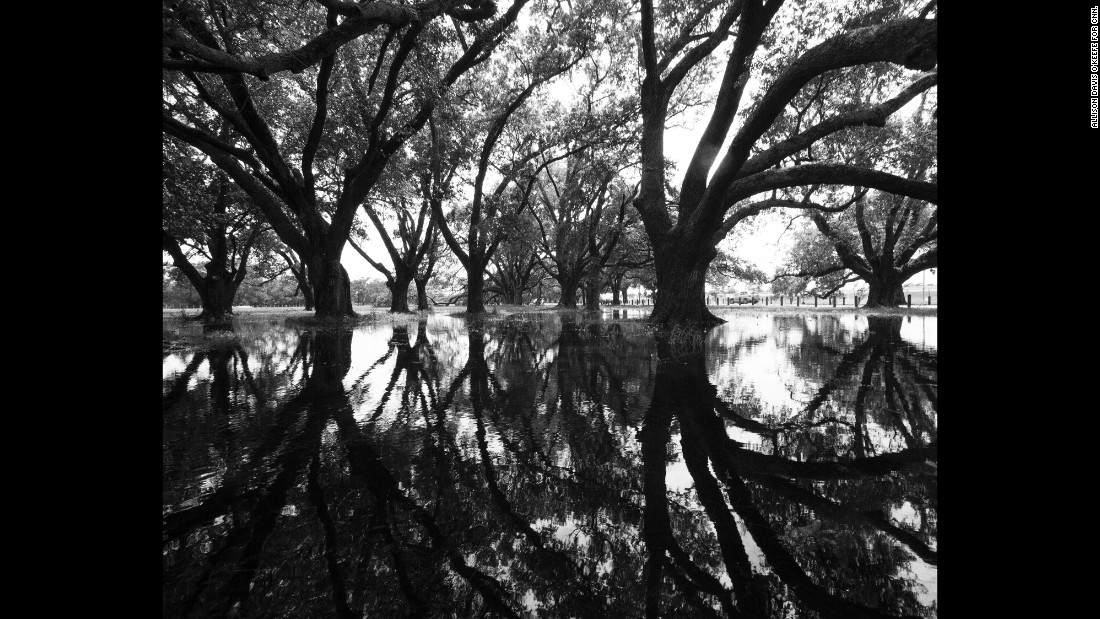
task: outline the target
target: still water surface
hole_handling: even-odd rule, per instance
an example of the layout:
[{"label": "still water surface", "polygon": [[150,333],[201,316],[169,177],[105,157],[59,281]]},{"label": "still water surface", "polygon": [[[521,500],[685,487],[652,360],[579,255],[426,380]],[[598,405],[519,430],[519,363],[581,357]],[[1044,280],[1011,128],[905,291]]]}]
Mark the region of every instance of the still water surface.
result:
[{"label": "still water surface", "polygon": [[[163,360],[163,611],[164,617],[936,617],[937,566],[937,318],[739,312],[720,313],[728,322],[699,336],[661,335],[632,314],[519,314],[475,320],[447,314],[390,318],[343,329],[320,329],[263,317],[240,320],[233,335],[207,338],[199,349],[166,350]],[[166,335],[202,328],[165,319]]]}]

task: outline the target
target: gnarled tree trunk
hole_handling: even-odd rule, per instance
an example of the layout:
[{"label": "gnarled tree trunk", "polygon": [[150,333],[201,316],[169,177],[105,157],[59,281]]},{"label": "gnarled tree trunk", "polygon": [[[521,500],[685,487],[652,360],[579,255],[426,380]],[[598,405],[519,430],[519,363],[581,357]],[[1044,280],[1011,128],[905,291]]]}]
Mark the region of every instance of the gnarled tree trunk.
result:
[{"label": "gnarled tree trunk", "polygon": [[390,312],[401,313],[406,313],[410,312],[408,301],[408,289],[412,279],[398,270],[393,280],[385,282],[387,287],[391,293],[391,301]]},{"label": "gnarled tree trunk", "polygon": [[485,308],[483,297],[484,293],[484,277],[483,279],[484,268],[484,264],[476,264],[471,260],[471,266],[467,268],[467,278],[468,282],[467,291],[467,312],[471,313],[484,312]]},{"label": "gnarled tree trunk", "polygon": [[201,284],[196,286],[201,301],[202,311],[197,318],[205,320],[222,320],[231,315],[234,298],[239,285],[227,272],[216,273],[204,276]]},{"label": "gnarled tree trunk", "polygon": [[415,278],[414,280],[417,291],[417,307],[419,311],[426,311],[431,309],[426,292],[426,286],[428,279],[426,278]]},{"label": "gnarled tree trunk", "polygon": [[881,307],[896,307],[906,303],[900,279],[890,278],[870,278],[868,282],[869,289],[867,301],[864,307],[870,308]]},{"label": "gnarled tree trunk", "polygon": [[681,244],[670,242],[654,248],[657,283],[657,288],[654,297],[654,307],[649,319],[651,323],[669,325],[679,323],[706,326],[721,324],[723,320],[713,315],[705,304],[705,275],[710,262],[716,254],[713,248],[704,253],[677,251]]},{"label": "gnarled tree trunk", "polygon": [[599,310],[599,296],[598,281],[589,280],[585,282],[585,310]]},{"label": "gnarled tree trunk", "polygon": [[[246,267],[242,264],[236,273],[229,270],[225,255],[225,240],[215,238],[211,245],[210,250],[216,258],[205,265],[205,275],[189,262],[176,239],[164,231],[162,237],[162,248],[173,257],[173,263],[186,277],[199,296],[202,310],[196,318],[206,321],[223,321],[227,316],[232,314],[232,307],[235,295],[246,273]],[[242,260],[247,261],[247,246]]]},{"label": "gnarled tree trunk", "polygon": [[311,283],[315,291],[316,312],[315,317],[320,318],[341,318],[358,316],[353,310],[349,276],[339,260],[339,251],[334,259],[318,255],[311,259],[309,272]]},{"label": "gnarled tree trunk", "polygon": [[561,285],[561,295],[557,305],[562,308],[577,309],[577,301],[578,285],[574,282],[570,282],[565,284]]}]

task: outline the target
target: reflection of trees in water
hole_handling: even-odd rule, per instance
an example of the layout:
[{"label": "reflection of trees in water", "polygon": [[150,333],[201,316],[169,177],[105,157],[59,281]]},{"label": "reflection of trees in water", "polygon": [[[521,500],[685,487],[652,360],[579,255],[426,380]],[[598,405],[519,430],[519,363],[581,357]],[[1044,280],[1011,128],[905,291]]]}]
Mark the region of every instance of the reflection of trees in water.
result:
[{"label": "reflection of trees in water", "polygon": [[[800,460],[874,456],[878,452],[925,446],[936,441],[937,381],[936,354],[916,348],[900,338],[901,317],[868,317],[868,329],[862,333],[851,333],[837,316],[775,316],[774,336],[795,374],[795,383],[818,386],[799,408],[768,408],[757,399],[738,392],[739,383],[725,385],[721,395],[729,403],[727,416],[742,428],[766,438],[765,445],[774,454]],[[789,384],[792,395],[801,389]]]},{"label": "reflection of trees in water", "polygon": [[[253,371],[238,343],[215,347],[203,353],[211,364],[210,389],[217,401],[222,395],[221,382],[235,382],[253,372],[273,382],[296,381],[300,390],[272,410],[252,411],[245,400],[236,400],[226,410],[216,404],[208,408],[212,415],[247,416],[255,411],[265,418],[256,426],[236,426],[233,431],[253,445],[247,452],[225,459],[240,467],[227,467],[216,490],[184,501],[181,509],[171,510],[163,519],[165,550],[165,612],[170,616],[183,616],[234,613],[266,599],[261,593],[270,568],[261,568],[272,548],[279,548],[283,532],[275,527],[284,507],[295,493],[297,479],[319,444],[328,409],[342,391],[340,382],[350,357],[350,333],[334,332],[313,337],[303,333],[286,369],[276,372],[272,366],[260,365]],[[165,455],[166,476],[178,475],[190,465]],[[172,419],[176,411],[188,409],[166,404],[166,417]],[[186,427],[202,427],[201,420],[184,420]],[[166,436],[165,445],[180,444]]]},{"label": "reflection of trees in water", "polygon": [[[924,614],[896,573],[913,553],[934,565],[934,479],[918,466],[935,459],[935,444],[839,462],[795,460],[745,449],[727,437],[726,426],[751,422],[720,399],[707,377],[703,352],[676,358],[640,325],[542,316],[459,323],[448,333],[395,324],[385,353],[351,376],[351,331],[318,331],[295,334],[296,346],[230,344],[190,358],[183,374],[165,383],[164,599],[166,616],[522,616],[532,600],[547,616],[784,616],[780,609],[794,600],[822,617]],[[677,435],[693,487],[683,493],[665,487],[667,461]],[[891,501],[908,501],[932,512],[912,531],[891,520],[881,507]],[[388,404],[375,403],[357,417],[364,389],[381,389]],[[464,337],[466,358],[455,363],[437,347],[457,350],[447,338]],[[392,422],[380,423],[375,405],[398,411]],[[196,388],[186,388],[204,362],[210,368]],[[771,571],[752,567],[758,547]],[[204,472],[221,466],[199,495]]]},{"label": "reflection of trees in water", "polygon": [[878,448],[870,433],[871,424],[900,436],[906,447],[917,448],[936,441],[936,356],[910,346],[900,336],[902,317],[871,317],[867,318],[869,327],[863,337],[855,339],[849,350],[838,348],[819,334],[803,336],[802,350],[790,352],[791,363],[801,375],[815,374],[823,367],[830,373],[809,403],[798,414],[797,421],[806,424],[829,420],[836,420],[826,425],[833,434],[822,433],[815,443],[808,433],[799,437],[799,444],[789,444],[789,449],[806,457],[843,457],[849,454],[859,458],[874,454]]},{"label": "reflection of trees in water", "polygon": [[[738,413],[718,397],[717,389],[708,382],[703,355],[673,357],[669,348],[660,348],[662,359],[655,386],[653,406],[647,414],[643,452],[646,479],[647,613],[686,612],[688,607],[704,608],[711,599],[723,605],[732,603],[745,616],[777,616],[784,597],[791,593],[801,604],[826,617],[872,617],[927,613],[900,575],[913,554],[934,565],[937,561],[923,534],[905,529],[881,513],[891,495],[913,497],[913,490],[936,491],[918,467],[936,459],[935,446],[912,448],[903,452],[843,461],[796,461],[779,454],[763,454],[747,449],[728,437],[727,423],[745,426],[776,436],[807,431],[804,426],[772,427],[738,422]],[[669,526],[665,504],[664,469],[665,446],[677,421],[681,436],[681,451],[703,508],[693,529],[704,530],[703,518],[715,532],[717,543],[710,545],[712,556],[718,553],[732,587],[714,593],[707,578],[692,578],[693,568],[675,548],[675,538],[693,536]],[[772,579],[753,574],[733,513],[746,524],[746,533],[771,569]],[[677,588],[663,588],[659,574],[670,576]],[[832,485],[833,493],[820,491]]]}]

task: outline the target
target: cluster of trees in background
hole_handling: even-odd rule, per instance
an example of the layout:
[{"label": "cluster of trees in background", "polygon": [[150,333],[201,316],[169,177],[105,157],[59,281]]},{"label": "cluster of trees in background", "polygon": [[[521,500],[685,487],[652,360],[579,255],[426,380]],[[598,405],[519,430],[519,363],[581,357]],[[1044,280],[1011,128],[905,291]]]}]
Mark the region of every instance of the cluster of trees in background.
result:
[{"label": "cluster of trees in background", "polygon": [[[894,304],[906,277],[936,265],[936,144],[937,22],[935,1],[853,0],[841,3],[810,0],[511,0],[435,0],[406,4],[383,1],[174,0],[163,4],[163,246],[176,270],[166,274],[166,289],[186,281],[199,298],[205,318],[219,318],[274,285],[272,298],[297,298],[320,317],[352,316],[366,289],[355,290],[339,258],[349,244],[384,277],[391,311],[410,311],[410,285],[420,310],[440,301],[462,300],[472,313],[494,300],[517,303],[556,298],[562,306],[595,305],[602,290],[618,298],[629,284],[655,289],[652,323],[720,323],[705,307],[704,283],[734,276],[759,282],[764,274],[718,247],[737,226],[768,210],[795,213],[797,242],[776,283],[823,293],[857,277],[869,284],[869,306]],[[683,171],[665,155],[665,131],[699,113],[706,124],[700,140]],[[367,237],[379,240],[386,255],[371,255],[362,248]],[[913,100],[921,104],[911,116],[895,114]],[[462,292],[443,300],[430,295],[458,287]]]}]

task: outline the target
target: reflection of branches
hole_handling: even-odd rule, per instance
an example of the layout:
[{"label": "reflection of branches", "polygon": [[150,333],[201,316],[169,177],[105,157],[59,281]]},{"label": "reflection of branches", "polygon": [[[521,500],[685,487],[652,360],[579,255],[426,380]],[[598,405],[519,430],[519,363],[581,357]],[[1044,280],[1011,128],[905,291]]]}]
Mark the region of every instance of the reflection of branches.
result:
[{"label": "reflection of branches", "polygon": [[888,534],[903,543],[919,557],[931,565],[938,565],[937,553],[929,548],[923,541],[913,534],[892,524],[883,517],[845,507],[798,486],[789,481],[766,475],[755,475],[748,478],[755,482],[762,484],[790,499],[807,506],[816,513],[834,520],[857,526],[870,527]]},{"label": "reflection of branches", "polygon": [[[854,440],[853,448],[856,458],[866,458],[866,451],[869,447],[873,452],[873,447],[870,440],[865,431],[866,413],[866,402],[871,386],[873,368],[877,359],[881,354],[880,346],[876,346],[873,350],[865,365],[857,392],[854,413],[855,417]],[[907,444],[911,447],[914,446],[911,441]]]},{"label": "reflection of branches", "polygon": [[162,399],[162,410],[167,410],[178,402],[186,392],[187,385],[205,358],[205,351],[197,351],[185,369],[175,380],[172,386]]},{"label": "reflection of branches", "polygon": [[[223,547],[211,561],[210,572],[218,567],[220,557],[230,548],[244,540],[245,532],[250,532],[236,568],[232,570],[225,588],[223,608],[218,614],[225,615],[236,606],[245,602],[251,590],[250,584],[259,566],[262,550],[268,538],[273,531],[282,506],[286,503],[287,494],[305,463],[306,456],[319,445],[326,415],[315,410],[308,415],[305,427],[294,441],[296,448],[288,449],[276,461],[279,472],[261,495],[249,518],[226,537]],[[201,586],[195,589],[194,595],[185,606],[185,616],[202,590]],[[206,581],[210,575],[209,571],[202,581]]]},{"label": "reflection of branches", "polygon": [[643,538],[647,555],[643,573],[643,580],[645,587],[645,615],[650,618],[659,616],[660,587],[661,577],[666,561],[665,554],[670,536],[671,528],[666,499],[667,495],[665,458],[667,445],[671,438],[669,427],[671,422],[671,408],[665,406],[658,391],[646,416],[638,438],[641,443],[643,467],[643,488],[646,499],[643,514]]},{"label": "reflection of branches", "polygon": [[[751,569],[745,548],[732,515],[727,509],[716,481],[708,469],[706,453],[697,436],[698,430],[693,427],[689,416],[680,414],[679,418],[681,422],[681,440],[683,457],[694,482],[696,491],[707,515],[714,525],[725,564],[734,586],[739,605],[753,616],[762,616],[763,610],[755,607],[760,603],[749,595],[748,583],[751,579]],[[728,603],[725,596],[720,596],[724,606]]]},{"label": "reflection of branches", "polygon": [[754,505],[750,493],[734,467],[727,461],[725,465],[727,495],[733,508],[745,521],[755,540],[771,567],[806,605],[826,617],[865,619],[884,619],[892,616],[833,595],[828,590],[813,582],[779,540],[775,532]]},{"label": "reflection of branches", "polygon": [[[224,480],[222,484],[196,505],[163,516],[163,535],[165,544],[178,539],[193,528],[211,521],[219,515],[224,513],[234,504],[263,495],[260,490],[248,488],[249,481],[255,469],[259,468],[268,455],[274,452],[282,443],[287,431],[299,418],[299,414],[309,407],[311,395],[305,392],[278,407],[272,414],[274,422],[259,443],[249,454],[249,465],[242,468],[231,478]],[[291,439],[292,444],[301,439]]]},{"label": "reflection of branches", "polygon": [[372,513],[372,529],[378,530],[385,546],[390,548],[390,554],[398,580],[399,587],[406,600],[409,607],[411,617],[423,617],[428,613],[429,607],[424,601],[420,599],[410,578],[408,566],[406,564],[400,544],[393,535],[393,525],[390,521],[385,504],[381,504]]},{"label": "reflection of branches", "polygon": [[881,476],[929,461],[937,462],[937,445],[934,441],[927,446],[907,449],[899,452],[843,462],[798,462],[775,456],[767,455],[734,446],[733,440],[724,448],[731,462],[746,474],[765,474],[782,477],[820,480],[849,479],[867,476]]},{"label": "reflection of branches", "polygon": [[508,499],[500,489],[497,483],[497,477],[488,450],[483,414],[482,390],[476,375],[471,381],[471,407],[477,427],[475,434],[481,456],[484,477],[490,494],[499,508],[522,534],[527,538],[529,542],[541,549],[544,545],[540,536],[531,528],[526,519],[516,513]]},{"label": "reflection of branches", "polygon": [[360,478],[380,503],[379,511],[387,505],[404,506],[424,528],[436,547],[446,555],[451,568],[476,589],[493,610],[507,617],[519,617],[502,598],[507,594],[499,582],[467,564],[456,549],[456,544],[445,535],[431,514],[407,496],[366,439],[362,437],[353,417],[350,406],[341,406],[336,411],[337,424],[348,452],[348,460],[352,473]]},{"label": "reflection of branches", "polygon": [[351,389],[351,392],[358,392],[362,387],[363,383],[374,369],[385,362],[393,354],[397,347],[390,345],[385,354],[370,365],[354,382]]},{"label": "reflection of branches", "polygon": [[[725,482],[727,496],[733,509],[744,519],[753,539],[764,554],[770,566],[807,606],[827,617],[882,618],[889,616],[832,594],[812,581],[780,541],[771,526],[758,510],[741,476],[737,455],[749,452],[736,448],[723,430],[721,420],[705,407],[687,408],[679,415],[684,434],[695,432],[700,439],[694,445],[697,451],[708,452],[715,469]],[[783,460],[769,456],[760,456],[768,459]]]},{"label": "reflection of branches", "polygon": [[318,473],[320,464],[319,455],[315,452],[309,465],[308,480],[308,495],[315,508],[319,520],[322,524],[324,535],[324,548],[323,552],[328,570],[329,578],[332,589],[332,596],[338,618],[342,619],[354,616],[347,603],[346,587],[336,557],[336,546],[337,538],[335,528],[327,507],[318,479]]},{"label": "reflection of branches", "polygon": [[[917,442],[905,425],[905,421],[898,409],[901,408],[912,419],[908,410],[908,404],[905,400],[904,395],[894,373],[893,362],[893,355],[884,354],[882,372],[885,389],[886,401],[890,406],[886,409],[891,413],[889,418],[893,420],[904,438],[909,447],[917,446]],[[913,429],[917,430],[915,424]]]},{"label": "reflection of branches", "polygon": [[851,376],[855,374],[864,358],[873,351],[875,343],[872,339],[868,339],[859,346],[844,356],[838,365],[833,377],[821,387],[807,406],[803,409],[802,413],[813,413],[827,400],[830,394],[840,386],[848,384]]},{"label": "reflection of branches", "polygon": [[239,342],[234,342],[234,350],[240,362],[243,376],[245,377],[245,381],[256,400],[258,408],[264,408],[267,403],[267,397],[265,392],[258,388],[249,366],[249,361],[248,354]]}]

